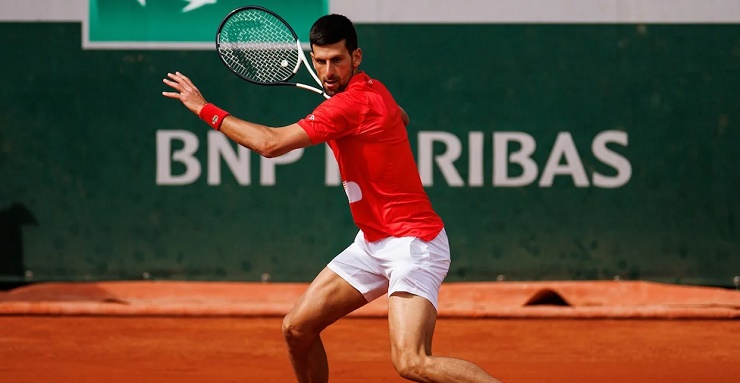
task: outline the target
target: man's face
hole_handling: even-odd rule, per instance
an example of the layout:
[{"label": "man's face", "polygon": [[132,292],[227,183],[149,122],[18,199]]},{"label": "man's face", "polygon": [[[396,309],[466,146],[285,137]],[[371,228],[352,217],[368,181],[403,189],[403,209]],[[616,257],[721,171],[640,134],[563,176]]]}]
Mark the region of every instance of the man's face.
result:
[{"label": "man's face", "polygon": [[362,53],[359,48],[351,53],[347,50],[344,40],[334,44],[321,46],[317,45],[313,45],[311,55],[314,67],[318,77],[322,82],[326,94],[332,96],[344,90],[359,66],[362,59]]}]

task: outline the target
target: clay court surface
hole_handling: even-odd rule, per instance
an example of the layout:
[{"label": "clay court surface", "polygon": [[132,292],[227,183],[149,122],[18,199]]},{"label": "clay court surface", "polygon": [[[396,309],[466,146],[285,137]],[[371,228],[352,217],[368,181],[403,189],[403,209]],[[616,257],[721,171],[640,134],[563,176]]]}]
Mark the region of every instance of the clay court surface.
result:
[{"label": "clay court surface", "polygon": [[[108,383],[151,382],[163,383],[294,382],[281,332],[281,318],[307,286],[303,284],[197,283],[179,282],[106,282],[102,283],[55,283],[35,284],[0,293],[0,383]],[[433,349],[434,354],[459,357],[473,361],[504,382],[598,383],[621,382],[642,383],[671,382],[740,383],[740,290],[667,285],[644,282],[557,282],[521,283],[444,284],[440,292],[440,309]],[[402,382],[393,369],[389,355],[386,298],[381,298],[328,328],[322,336],[329,356],[331,382]]]},{"label": "clay court surface", "polygon": [[[280,330],[281,318],[108,317],[102,316],[0,316],[0,382],[103,382],[107,383],[130,382],[292,382],[292,377]],[[506,382],[713,382],[738,382],[740,378],[740,320],[682,320],[508,319],[439,319],[433,352],[440,355],[452,355],[472,360]],[[330,360],[331,382],[400,382],[390,362],[385,318],[346,318],[331,326],[323,336]]]}]

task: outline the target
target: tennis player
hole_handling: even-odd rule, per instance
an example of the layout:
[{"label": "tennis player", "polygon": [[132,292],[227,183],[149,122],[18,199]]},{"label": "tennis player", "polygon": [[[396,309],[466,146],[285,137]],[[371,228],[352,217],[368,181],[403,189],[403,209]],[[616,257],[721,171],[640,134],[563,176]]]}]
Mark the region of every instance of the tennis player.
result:
[{"label": "tennis player", "polygon": [[327,15],[318,19],[311,28],[310,39],[312,63],[326,93],[332,97],[321,104],[310,114],[296,123],[282,127],[272,128],[239,119],[207,102],[190,79],[177,71],[163,81],[177,92],[163,92],[164,96],[177,99],[211,126],[239,144],[267,157],[279,156],[297,148],[326,143],[330,146],[337,160],[352,214],[359,231],[353,242],[320,272],[284,319],[283,330],[297,382],[327,382],[329,377],[327,357],[319,335],[327,326],[384,294],[389,294],[388,315],[392,362],[401,377],[418,382],[499,382],[469,361],[432,355],[432,338],[437,316],[438,292],[450,266],[450,250],[443,222],[433,209],[422,185],[405,130],[409,120],[406,113],[395,101],[385,86],[359,69],[363,57],[352,21],[341,15]]}]

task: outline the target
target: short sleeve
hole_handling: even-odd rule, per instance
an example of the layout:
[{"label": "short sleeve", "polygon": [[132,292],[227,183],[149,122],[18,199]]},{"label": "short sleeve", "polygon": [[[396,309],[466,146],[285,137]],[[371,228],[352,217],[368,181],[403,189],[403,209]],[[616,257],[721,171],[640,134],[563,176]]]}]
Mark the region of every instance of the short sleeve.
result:
[{"label": "short sleeve", "polygon": [[325,101],[321,104],[309,115],[297,122],[303,128],[309,136],[313,144],[318,144],[337,139],[347,135],[351,135],[361,124],[367,109],[367,103],[348,94],[341,93]]}]

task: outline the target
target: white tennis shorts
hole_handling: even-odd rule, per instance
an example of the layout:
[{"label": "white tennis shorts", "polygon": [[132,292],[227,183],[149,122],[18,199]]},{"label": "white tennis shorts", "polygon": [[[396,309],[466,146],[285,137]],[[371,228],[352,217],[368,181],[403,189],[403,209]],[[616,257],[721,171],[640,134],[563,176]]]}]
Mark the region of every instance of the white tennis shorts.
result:
[{"label": "white tennis shorts", "polygon": [[369,303],[387,292],[389,296],[395,292],[406,292],[426,298],[437,308],[439,287],[449,271],[450,253],[448,239],[444,228],[434,239],[428,242],[415,237],[390,237],[369,243],[361,230],[356,236],[354,242],[331,261],[327,266],[364,295]]}]

